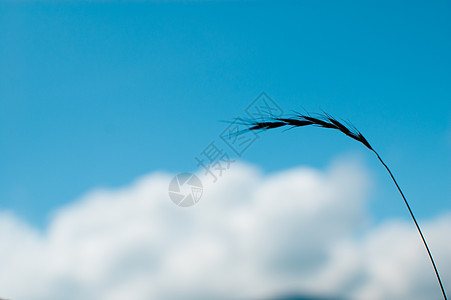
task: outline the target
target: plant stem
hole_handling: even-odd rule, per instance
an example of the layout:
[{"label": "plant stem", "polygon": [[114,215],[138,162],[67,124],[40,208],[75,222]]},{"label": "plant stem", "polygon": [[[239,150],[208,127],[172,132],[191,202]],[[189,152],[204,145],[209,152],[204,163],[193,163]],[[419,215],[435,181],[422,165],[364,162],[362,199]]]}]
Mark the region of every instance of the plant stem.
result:
[{"label": "plant stem", "polygon": [[388,166],[387,166],[379,155],[374,149],[371,149],[376,155],[379,160],[383,165],[389,173],[391,177],[402,197],[414,222],[423,242],[429,256],[430,260],[432,264],[437,278],[443,295],[443,299],[447,300],[447,298],[441,279],[437,268],[433,258],[426,241],[424,236],[416,219],[400,187],[397,182]]}]

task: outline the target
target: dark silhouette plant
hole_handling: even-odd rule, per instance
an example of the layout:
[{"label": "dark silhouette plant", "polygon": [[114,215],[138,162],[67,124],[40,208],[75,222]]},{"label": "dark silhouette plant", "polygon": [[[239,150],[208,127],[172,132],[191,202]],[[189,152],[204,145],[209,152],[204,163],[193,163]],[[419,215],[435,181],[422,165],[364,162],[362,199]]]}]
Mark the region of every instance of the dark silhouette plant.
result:
[{"label": "dark silhouette plant", "polygon": [[[260,130],[265,130],[288,126],[293,128],[297,127],[312,126],[331,129],[335,129],[343,133],[349,137],[361,143],[375,154],[380,162],[388,172],[392,180],[396,186],[403,199],[405,204],[416,227],[427,252],[435,272],[444,299],[447,300],[447,296],[445,291],[437,268],[432,255],[425,238],[418,223],[408,202],[389,167],[385,163],[380,156],[358,129],[348,123],[344,124],[325,112],[313,115],[297,113],[292,117],[276,117],[270,116],[266,119],[244,121],[245,125],[247,125],[249,130],[253,131]],[[239,134],[244,131],[237,133]]]}]

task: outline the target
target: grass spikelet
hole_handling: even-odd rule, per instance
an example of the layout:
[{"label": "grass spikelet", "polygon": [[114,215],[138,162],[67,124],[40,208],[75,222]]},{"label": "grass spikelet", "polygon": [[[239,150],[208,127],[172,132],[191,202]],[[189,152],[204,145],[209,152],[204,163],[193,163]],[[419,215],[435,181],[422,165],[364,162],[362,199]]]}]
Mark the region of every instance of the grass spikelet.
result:
[{"label": "grass spikelet", "polygon": [[294,117],[273,117],[271,116],[266,119],[259,121],[248,121],[244,123],[248,126],[248,130],[265,130],[287,126],[296,127],[314,126],[329,129],[334,129],[359,142],[374,153],[380,162],[385,168],[389,174],[403,199],[406,206],[421,238],[429,257],[437,278],[444,299],[447,300],[446,292],[445,291],[437,268],[424,236],[418,223],[408,202],[390,169],[385,163],[380,156],[358,129],[351,124],[345,124],[328,114],[324,112],[321,114],[316,114],[312,116],[308,114],[295,113]]}]

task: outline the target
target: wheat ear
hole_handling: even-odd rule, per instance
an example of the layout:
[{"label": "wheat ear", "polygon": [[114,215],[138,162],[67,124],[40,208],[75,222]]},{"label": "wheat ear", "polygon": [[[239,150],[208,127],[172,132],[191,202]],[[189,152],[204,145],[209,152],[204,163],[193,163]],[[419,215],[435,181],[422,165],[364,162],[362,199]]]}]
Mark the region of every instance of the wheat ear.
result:
[{"label": "wheat ear", "polygon": [[385,167],[401,195],[420,236],[428,254],[436,275],[444,299],[448,300],[437,268],[427,243],[418,223],[408,202],[389,167],[385,163],[380,156],[369,143],[359,130],[350,124],[344,124],[325,112],[321,114],[316,114],[314,115],[297,113],[292,117],[271,117],[257,121],[245,121],[245,125],[248,125],[248,130],[254,131],[257,130],[265,130],[287,126],[292,127],[314,126],[319,127],[338,130],[353,139],[361,143],[373,152],[377,157],[381,164]]}]

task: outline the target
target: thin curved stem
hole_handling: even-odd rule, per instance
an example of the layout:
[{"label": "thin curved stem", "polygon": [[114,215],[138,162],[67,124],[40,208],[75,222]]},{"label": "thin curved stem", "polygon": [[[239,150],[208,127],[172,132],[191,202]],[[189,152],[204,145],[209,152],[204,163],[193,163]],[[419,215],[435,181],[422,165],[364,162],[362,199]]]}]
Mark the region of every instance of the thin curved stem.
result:
[{"label": "thin curved stem", "polygon": [[444,299],[448,300],[440,277],[435,263],[426,241],[418,223],[402,191],[394,177],[391,171],[378,154],[371,146],[364,136],[362,135],[360,131],[350,124],[346,125],[324,112],[317,117],[313,117],[307,113],[307,115],[297,113],[295,117],[287,118],[276,118],[272,117],[267,120],[259,121],[249,121],[249,130],[264,130],[286,126],[298,127],[311,126],[315,126],[325,128],[338,130],[340,131],[349,137],[361,143],[366,147],[375,153],[379,160],[387,170],[401,195],[415,224],[418,231],[429,256],[430,260],[432,264],[442,292]]},{"label": "thin curved stem", "polygon": [[433,258],[426,241],[424,236],[416,219],[400,187],[397,182],[388,166],[387,166],[379,155],[374,149],[371,149],[376,155],[379,160],[387,170],[396,186],[402,197],[414,222],[429,256],[430,260],[432,264],[437,278],[443,295],[443,299],[447,300],[447,298],[441,279],[437,268]]}]

